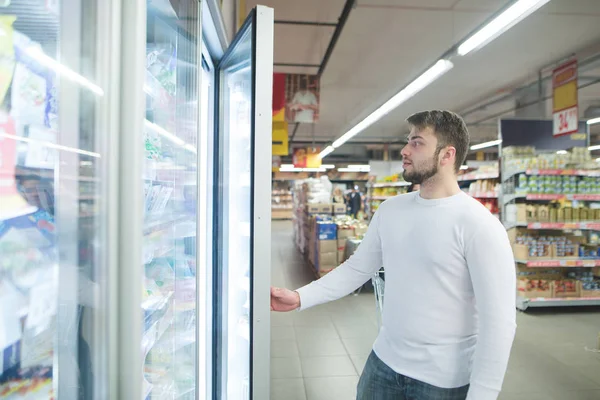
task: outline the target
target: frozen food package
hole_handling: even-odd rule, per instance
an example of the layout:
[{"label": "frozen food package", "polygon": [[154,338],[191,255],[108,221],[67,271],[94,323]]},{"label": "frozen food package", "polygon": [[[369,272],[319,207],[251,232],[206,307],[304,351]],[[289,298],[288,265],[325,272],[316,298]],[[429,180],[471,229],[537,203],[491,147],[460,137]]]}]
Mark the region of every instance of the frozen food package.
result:
[{"label": "frozen food package", "polygon": [[12,81],[15,64],[15,58],[13,42],[13,24],[17,17],[13,15],[0,15],[0,103],[4,103],[5,96]]}]

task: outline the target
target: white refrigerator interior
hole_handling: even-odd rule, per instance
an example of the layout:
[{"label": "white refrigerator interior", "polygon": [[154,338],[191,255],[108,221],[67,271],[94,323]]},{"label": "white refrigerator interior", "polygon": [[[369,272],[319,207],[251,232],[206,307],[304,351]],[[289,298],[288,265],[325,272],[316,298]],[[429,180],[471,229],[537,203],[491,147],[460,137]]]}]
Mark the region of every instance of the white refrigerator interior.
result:
[{"label": "white refrigerator interior", "polygon": [[197,380],[197,276],[198,270],[197,233],[198,211],[199,79],[200,57],[196,38],[198,27],[199,5],[196,0],[176,2],[177,7],[173,8],[170,2],[148,2],[145,76],[146,112],[143,137],[144,155],[143,179],[144,201],[143,259],[144,266],[142,307],[144,314],[144,325],[141,349],[144,359],[144,370],[139,372],[143,385],[143,399],[195,399]]}]

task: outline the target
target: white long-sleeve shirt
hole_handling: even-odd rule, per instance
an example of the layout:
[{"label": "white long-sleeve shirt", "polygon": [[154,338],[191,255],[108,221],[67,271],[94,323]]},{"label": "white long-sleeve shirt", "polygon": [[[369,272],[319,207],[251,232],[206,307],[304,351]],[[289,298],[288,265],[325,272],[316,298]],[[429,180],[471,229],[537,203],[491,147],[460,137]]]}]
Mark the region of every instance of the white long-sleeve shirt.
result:
[{"label": "white long-sleeve shirt", "polygon": [[383,203],[375,215],[361,244],[351,258],[326,276],[298,290],[302,310],[345,296],[367,281],[383,266],[385,271],[385,291],[382,327],[373,348],[380,359],[397,373],[442,388],[455,388],[470,384],[467,400],[496,400],[501,389],[516,328],[516,280],[513,255],[507,234],[500,222],[483,205],[464,193],[441,199],[423,199],[416,192],[398,196]]}]

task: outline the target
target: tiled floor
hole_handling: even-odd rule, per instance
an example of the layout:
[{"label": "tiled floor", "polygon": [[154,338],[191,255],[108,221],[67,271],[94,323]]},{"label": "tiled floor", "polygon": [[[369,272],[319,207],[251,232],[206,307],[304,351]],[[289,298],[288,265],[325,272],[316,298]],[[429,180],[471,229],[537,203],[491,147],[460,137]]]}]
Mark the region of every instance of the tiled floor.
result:
[{"label": "tiled floor", "polygon": [[[272,313],[271,374],[271,400],[351,400],[355,398],[357,382],[377,333],[376,312],[373,292],[347,297],[335,302],[302,312],[284,314]],[[600,354],[591,350],[596,348],[600,329],[600,309],[533,310],[536,312],[519,313],[517,335],[500,400],[600,400]],[[295,289],[311,281],[313,277],[294,248],[291,222],[274,222],[272,240],[272,285]]]}]

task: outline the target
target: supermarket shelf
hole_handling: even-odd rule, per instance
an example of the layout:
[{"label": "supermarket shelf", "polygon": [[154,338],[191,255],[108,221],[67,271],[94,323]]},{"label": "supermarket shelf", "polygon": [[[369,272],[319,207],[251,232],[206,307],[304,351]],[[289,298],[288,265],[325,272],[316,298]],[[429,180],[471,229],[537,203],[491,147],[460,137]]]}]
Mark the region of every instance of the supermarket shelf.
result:
[{"label": "supermarket shelf", "polygon": [[514,200],[519,199],[524,199],[534,201],[551,201],[567,199],[565,200],[590,201],[600,201],[600,194],[531,194],[510,194],[503,196],[503,200],[504,204],[507,204]]},{"label": "supermarket shelf", "polygon": [[508,230],[518,227],[528,227],[528,224],[526,223],[514,222],[504,222],[505,229]]},{"label": "supermarket shelf", "polygon": [[531,307],[560,307],[583,306],[600,306],[600,297],[580,298],[536,298],[530,299],[517,296],[517,308],[523,311]]},{"label": "supermarket shelf", "polygon": [[594,222],[577,222],[559,223],[537,222],[523,224],[529,229],[552,230],[572,230],[576,229],[585,230],[600,230],[600,223]]},{"label": "supermarket shelf", "polygon": [[371,200],[384,201],[391,198],[395,197],[397,196],[372,196],[368,198]]},{"label": "supermarket shelf", "polygon": [[515,262],[520,264],[524,264],[528,267],[533,268],[541,268],[564,267],[568,267],[572,268],[579,267],[588,267],[586,268],[596,267],[600,266],[600,259],[577,259],[555,260],[535,260],[537,261],[529,260],[524,260],[516,259]]},{"label": "supermarket shelf", "polygon": [[520,170],[509,170],[504,173],[502,177],[504,182],[509,179],[516,175],[525,174],[531,176],[573,176],[596,177],[600,177],[600,170],[593,170],[571,169],[528,169],[524,170],[522,169]]},{"label": "supermarket shelf", "polygon": [[489,179],[495,179],[499,178],[499,173],[497,172],[493,172],[491,173],[473,173],[461,175],[459,175],[457,179],[459,182],[462,181],[482,180]]},{"label": "supermarket shelf", "polygon": [[394,187],[399,187],[410,186],[411,184],[410,182],[406,182],[402,181],[403,182],[390,182],[374,183],[370,185],[368,185],[368,187],[375,188]]},{"label": "supermarket shelf", "polygon": [[464,192],[471,196],[475,198],[488,199],[495,199],[499,197],[498,193],[494,192],[472,192],[474,193],[468,192]]}]

